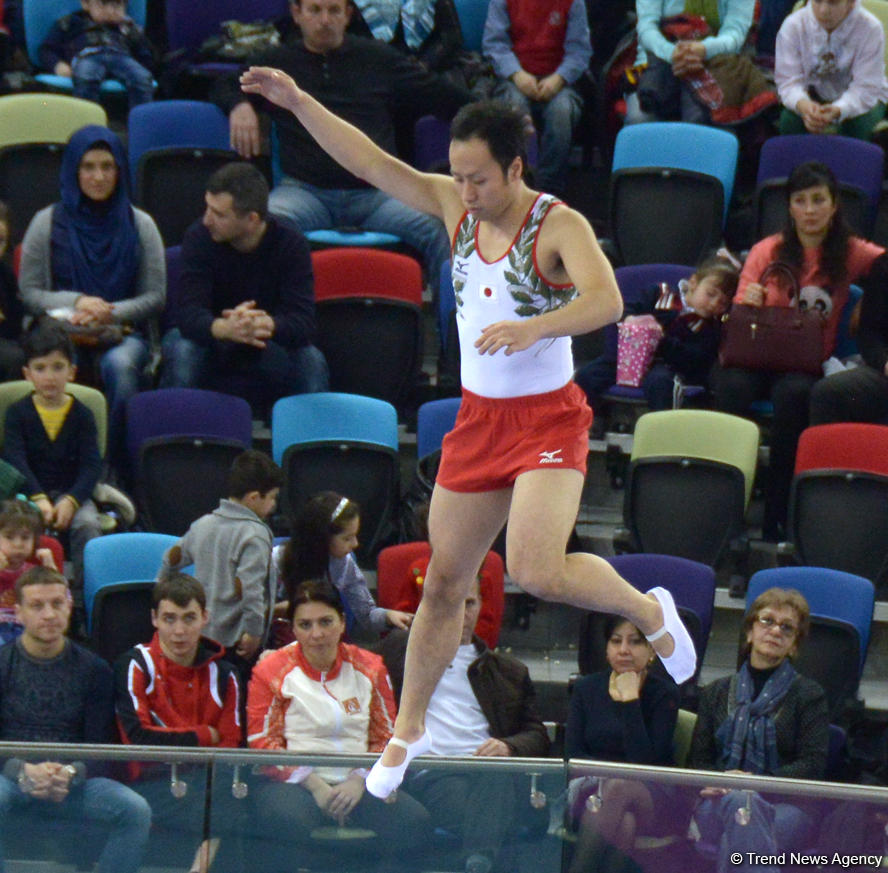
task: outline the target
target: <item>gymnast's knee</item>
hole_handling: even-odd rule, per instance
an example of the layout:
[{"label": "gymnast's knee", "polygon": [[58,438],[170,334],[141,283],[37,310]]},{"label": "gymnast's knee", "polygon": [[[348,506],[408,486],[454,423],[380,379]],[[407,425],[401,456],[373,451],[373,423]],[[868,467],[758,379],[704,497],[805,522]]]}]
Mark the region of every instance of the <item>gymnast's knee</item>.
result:
[{"label": "gymnast's knee", "polygon": [[461,608],[473,577],[471,573],[467,574],[458,569],[440,565],[434,566],[430,565],[423,587],[422,603],[428,603],[426,609],[438,609],[449,610]]},{"label": "gymnast's knee", "polygon": [[564,561],[546,561],[527,554],[519,554],[508,557],[507,564],[509,577],[525,592],[543,600],[560,601],[564,597],[566,580]]}]

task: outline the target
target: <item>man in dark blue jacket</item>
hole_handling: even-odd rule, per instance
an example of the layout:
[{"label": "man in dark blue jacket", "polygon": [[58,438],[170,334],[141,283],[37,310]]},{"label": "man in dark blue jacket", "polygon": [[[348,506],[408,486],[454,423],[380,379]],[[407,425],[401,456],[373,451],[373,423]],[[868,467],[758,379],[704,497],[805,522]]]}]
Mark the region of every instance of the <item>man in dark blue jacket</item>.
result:
[{"label": "man in dark blue jacket", "polygon": [[322,353],[312,343],[315,327],[313,280],[309,248],[301,232],[284,220],[268,214],[268,185],[258,169],[246,163],[231,163],[216,171],[207,183],[205,216],[189,228],[183,241],[179,299],[171,307],[175,326],[164,336],[162,387],[219,387],[255,399],[274,400],[282,396],[327,390],[328,369]]}]

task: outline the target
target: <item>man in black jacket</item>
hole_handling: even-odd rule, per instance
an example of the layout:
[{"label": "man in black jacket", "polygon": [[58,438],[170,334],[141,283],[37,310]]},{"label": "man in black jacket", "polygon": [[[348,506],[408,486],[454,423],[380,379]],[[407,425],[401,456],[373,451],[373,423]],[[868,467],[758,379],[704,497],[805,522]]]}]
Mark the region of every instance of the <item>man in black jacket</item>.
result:
[{"label": "man in black jacket", "polygon": [[[547,755],[549,744],[547,732],[537,712],[535,693],[526,666],[511,657],[491,651],[473,632],[481,610],[480,586],[476,580],[466,599],[462,635],[456,656],[440,680],[430,700],[426,718],[433,755],[466,755],[484,757],[539,757]],[[406,786],[412,796],[424,803],[437,827],[456,832],[462,837],[466,873],[488,873],[516,815],[518,795],[517,779],[510,774],[455,772],[436,770],[419,771]],[[403,678],[407,632],[393,632],[384,639],[381,651],[398,699]]]},{"label": "man in black jacket", "polygon": [[[292,17],[301,30],[301,41],[279,48],[256,62],[287,71],[304,90],[366,134],[371,140],[390,153],[396,153],[394,111],[414,108],[418,114],[433,112],[450,115],[472,99],[470,94],[441,77],[428,73],[416,61],[380,41],[345,34],[353,11],[350,0],[294,0],[290,5]],[[232,146],[246,159],[259,153],[260,137],[257,108],[269,112],[275,125],[283,177],[271,193],[270,212],[290,218],[303,232],[344,226],[394,234],[421,254],[428,278],[438,278],[441,264],[449,257],[449,242],[442,222],[366,185],[327,155],[293,115],[262,100],[246,98],[234,80],[226,80],[214,92],[220,106],[229,113]]]}]

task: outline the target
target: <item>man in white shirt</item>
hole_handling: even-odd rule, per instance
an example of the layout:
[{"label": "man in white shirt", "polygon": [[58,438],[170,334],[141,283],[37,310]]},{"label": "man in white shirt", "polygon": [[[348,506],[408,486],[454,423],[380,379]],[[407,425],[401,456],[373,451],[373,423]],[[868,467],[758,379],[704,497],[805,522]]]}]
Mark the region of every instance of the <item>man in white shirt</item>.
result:
[{"label": "man in white shirt", "polygon": [[[477,578],[466,598],[461,638],[457,653],[439,681],[429,703],[425,720],[432,738],[430,754],[453,756],[510,757],[539,757],[547,755],[549,744],[547,732],[537,712],[535,694],[526,666],[511,657],[491,651],[474,632],[482,604]],[[488,873],[518,810],[519,793],[515,775],[485,772],[481,774],[437,769],[420,771],[407,781],[410,794],[427,806],[435,826],[460,835],[467,873]],[[403,677],[407,632],[393,632],[383,642],[382,653],[398,698]]]}]

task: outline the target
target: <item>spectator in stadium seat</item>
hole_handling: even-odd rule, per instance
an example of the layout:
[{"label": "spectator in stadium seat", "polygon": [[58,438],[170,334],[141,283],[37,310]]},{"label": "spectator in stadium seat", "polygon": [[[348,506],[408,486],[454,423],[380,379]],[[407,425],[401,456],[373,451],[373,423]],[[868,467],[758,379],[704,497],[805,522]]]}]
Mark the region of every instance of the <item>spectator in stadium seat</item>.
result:
[{"label": "spectator in stadium seat", "polygon": [[[296,0],[290,4],[292,16],[301,31],[301,39],[255,61],[286,70],[307,92],[348,120],[389,153],[396,152],[393,110],[406,108],[425,113],[431,108],[446,117],[472,98],[470,93],[427,71],[403,53],[378,41],[345,34],[353,9],[349,0]],[[321,149],[295,116],[259,98],[246,98],[235,80],[222,83],[216,93],[221,107],[229,113],[232,145],[245,159],[260,153],[259,109],[270,112],[277,129],[283,178],[271,193],[269,211],[291,219],[303,232],[344,226],[394,234],[420,253],[429,280],[438,281],[441,264],[449,258],[450,245],[442,222],[405,205],[374,188],[341,167]]]},{"label": "spectator in stadium seat", "polygon": [[182,246],[180,301],[171,315],[175,325],[164,336],[161,387],[214,387],[244,395],[261,410],[282,396],[327,390],[328,368],[322,353],[312,343],[315,327],[312,269],[308,246],[301,232],[288,222],[268,214],[268,187],[263,174],[249,163],[234,162],[218,169],[207,182],[205,216],[187,229]]},{"label": "spectator in stadium seat", "polygon": [[[166,274],[163,241],[151,216],[130,204],[129,174],[124,147],[117,135],[107,128],[91,124],[73,133],[65,149],[60,173],[61,201],[38,212],[30,223],[22,243],[20,285],[25,311],[36,316],[51,314],[87,332],[102,333],[106,338],[84,336],[79,350],[80,366],[90,362],[90,343],[96,348],[101,379],[109,405],[109,453],[113,463],[125,462],[124,418],[126,399],[147,386],[150,353],[148,323],[162,311],[166,294]],[[119,328],[115,336],[101,328]]]},{"label": "spectator in stadium seat", "polygon": [[[153,586],[151,621],[156,630],[151,640],[124,653],[115,664],[115,704],[118,728],[123,742],[134,745],[236,748],[243,743],[243,730],[240,719],[240,685],[235,669],[223,659],[224,649],[219,643],[201,635],[208,622],[205,591],[197,579],[182,573],[173,573]],[[204,807],[206,803],[205,767],[180,768],[178,775],[190,787],[183,798],[170,792],[170,775],[168,765],[135,765],[140,777],[133,787],[149,801],[155,821],[173,830],[183,830],[199,848],[191,869],[205,873],[219,848],[218,832],[220,827],[235,828],[240,821],[238,806],[228,791],[213,795],[212,836],[204,841]]]},{"label": "spectator in stadium seat", "polygon": [[[18,618],[25,629],[16,641],[0,647],[0,740],[17,742],[90,744],[114,741],[112,672],[109,666],[96,655],[65,638],[73,604],[66,579],[56,571],[36,566],[20,577],[16,584]],[[76,827],[83,822],[99,822],[110,829],[98,860],[97,873],[137,873],[149,835],[152,814],[148,803],[131,789],[99,774],[102,765],[75,760],[29,760],[8,758],[0,776],[0,825],[4,830],[12,823],[11,812],[22,812],[26,825],[14,818],[19,831],[38,830],[41,822],[66,820]],[[4,866],[0,849],[0,870]]]}]

